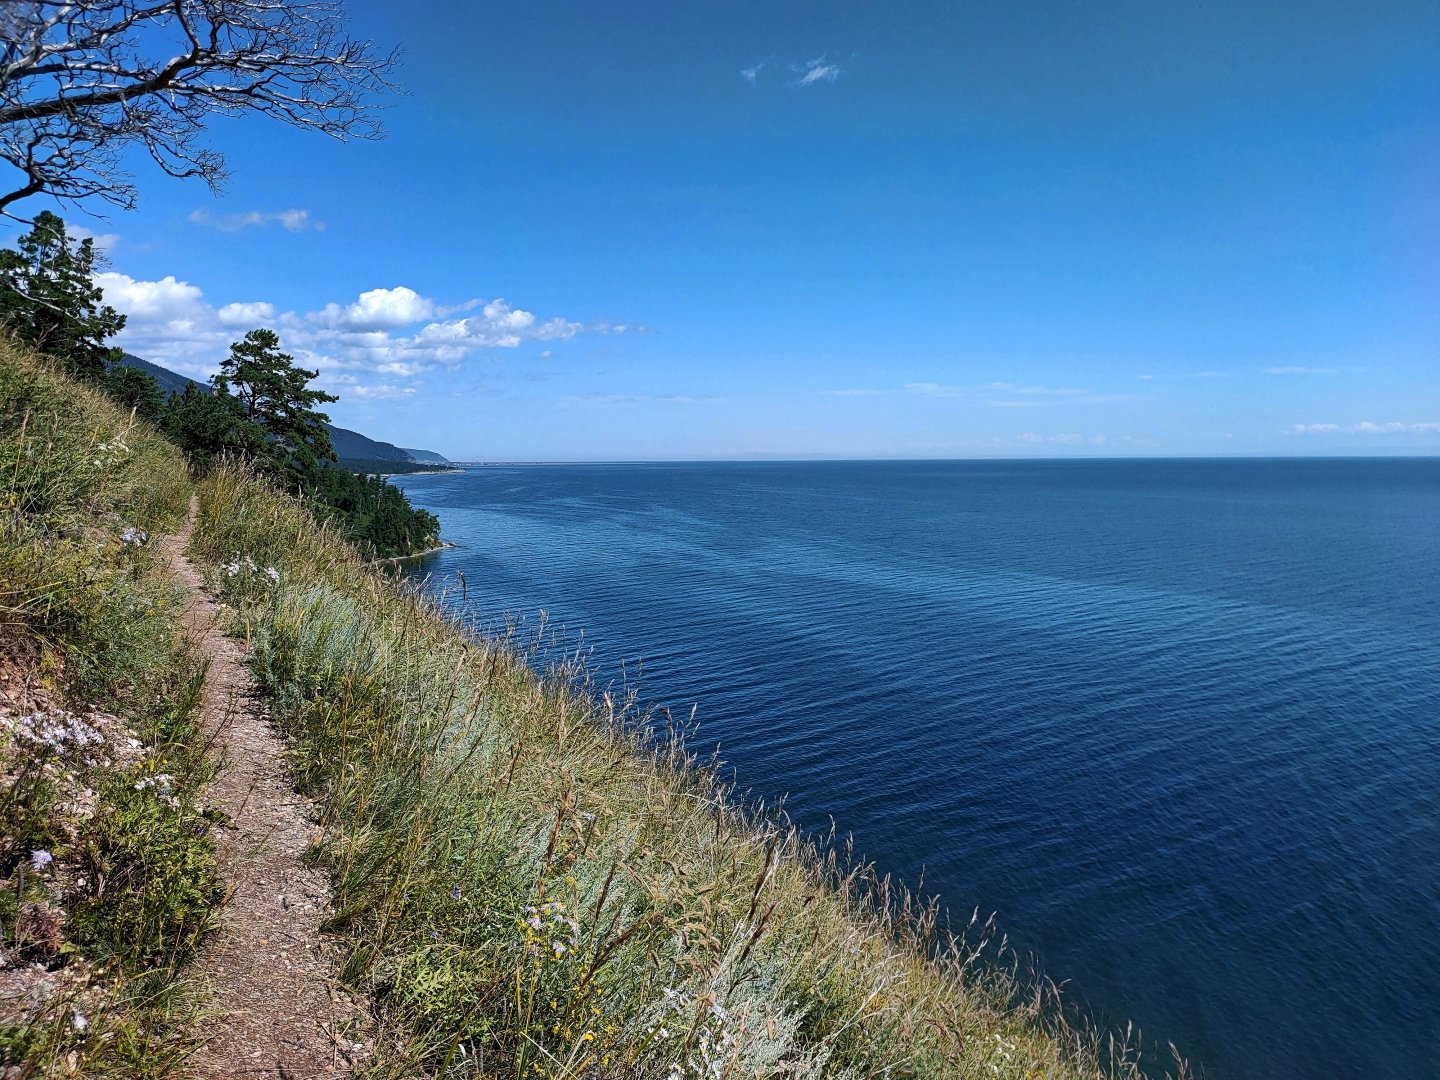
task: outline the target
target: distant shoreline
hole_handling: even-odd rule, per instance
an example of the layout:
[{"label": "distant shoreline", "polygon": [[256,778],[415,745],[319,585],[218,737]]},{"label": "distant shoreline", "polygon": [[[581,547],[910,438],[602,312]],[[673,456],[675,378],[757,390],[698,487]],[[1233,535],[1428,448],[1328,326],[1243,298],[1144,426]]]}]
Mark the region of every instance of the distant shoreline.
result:
[{"label": "distant shoreline", "polygon": [[453,467],[439,467],[431,469],[417,470],[411,470],[393,473],[379,473],[378,475],[386,479],[398,476],[407,476],[430,475],[465,472],[463,468]]},{"label": "distant shoreline", "polygon": [[445,550],[457,548],[456,544],[447,541],[443,541],[438,545],[421,551],[403,555],[371,560],[369,565],[379,565],[407,561]]}]

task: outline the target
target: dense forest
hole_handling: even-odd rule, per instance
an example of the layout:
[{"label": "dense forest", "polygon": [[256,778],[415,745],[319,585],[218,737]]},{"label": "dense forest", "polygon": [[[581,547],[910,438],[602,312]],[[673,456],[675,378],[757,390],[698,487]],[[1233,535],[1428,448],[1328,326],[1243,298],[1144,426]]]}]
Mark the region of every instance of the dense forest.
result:
[{"label": "dense forest", "polygon": [[96,256],[92,239],[71,240],[61,217],[44,211],[14,249],[0,249],[0,326],[26,344],[52,357],[69,373],[94,384],[183,449],[195,471],[203,472],[222,460],[240,459],[284,488],[304,495],[318,517],[332,522],[360,548],[379,558],[403,556],[433,548],[439,541],[439,521],[429,513],[412,507],[402,492],[379,476],[339,467],[321,406],[337,398],[310,386],[317,373],[297,366],[272,330],[257,327],[233,345],[206,389],[189,383],[182,392],[164,394],[153,375],[121,363],[122,351],[106,342],[124,327],[125,317],[106,304],[93,278]]}]

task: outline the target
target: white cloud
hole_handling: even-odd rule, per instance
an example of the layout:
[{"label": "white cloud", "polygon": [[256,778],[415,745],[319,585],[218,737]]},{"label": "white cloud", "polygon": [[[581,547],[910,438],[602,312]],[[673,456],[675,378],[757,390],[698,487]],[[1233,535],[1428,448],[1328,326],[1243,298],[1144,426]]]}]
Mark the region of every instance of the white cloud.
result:
[{"label": "white cloud", "polygon": [[902,387],[906,392],[929,397],[942,398],[952,398],[964,396],[969,392],[965,387],[940,384],[931,382],[923,382],[919,383],[907,383]]},{"label": "white cloud", "polygon": [[1167,379],[1211,379],[1228,377],[1225,372],[1211,369],[1184,373],[1167,373],[1163,375],[1145,374],[1138,375],[1137,379],[1141,381],[1153,381],[1158,378]]},{"label": "white cloud", "polygon": [[[216,307],[208,303],[199,287],[172,277],[144,282],[116,272],[95,275],[107,302],[127,316],[127,324],[116,343],[130,351],[198,379],[213,373],[241,331],[268,325],[279,332],[283,348],[306,367],[320,371],[319,386],[357,397],[376,399],[405,397],[415,391],[409,383],[433,368],[455,366],[479,351],[515,347],[528,341],[549,342],[571,338],[590,329],[582,323],[561,318],[542,318],[503,299],[473,300],[446,309],[404,285],[366,290],[350,303],[331,303],[311,312],[280,311],[267,301],[233,302]],[[459,319],[436,319],[441,311],[470,312]]]},{"label": "white cloud", "polygon": [[767,65],[766,61],[762,61],[751,67],[742,69],[739,72],[740,77],[747,83],[752,86],[756,85],[759,74]]},{"label": "white cloud", "polygon": [[1395,421],[1377,424],[1368,420],[1346,425],[1331,423],[1295,424],[1283,434],[1299,436],[1312,435],[1355,434],[1366,435],[1392,435],[1440,433],[1440,422],[1424,422],[1406,423]]},{"label": "white cloud", "polygon": [[123,274],[106,271],[94,275],[94,281],[102,289],[104,301],[132,318],[149,321],[178,319],[195,316],[207,309],[201,300],[203,294],[199,288],[169,275],[158,281],[140,281]]},{"label": "white cloud", "polygon": [[527,340],[550,341],[572,338],[586,328],[579,323],[557,318],[540,322],[532,312],[512,307],[505,299],[497,299],[484,304],[478,314],[459,319],[430,323],[417,334],[415,340],[423,345],[514,348]]},{"label": "white cloud", "polygon": [[588,404],[611,405],[646,403],[655,403],[685,405],[706,405],[727,403],[727,399],[719,396],[674,394],[662,395],[623,395],[594,393],[572,397],[571,400]]},{"label": "white cloud", "polygon": [[828,61],[826,57],[822,56],[802,63],[791,65],[791,70],[797,73],[799,77],[791,85],[802,87],[835,82],[843,72],[839,65]]},{"label": "white cloud", "polygon": [[349,389],[352,394],[363,399],[382,400],[391,400],[407,397],[416,393],[416,388],[385,383],[371,385],[361,384],[352,385]]},{"label": "white cloud", "polygon": [[1070,387],[1021,386],[1003,382],[993,382],[988,385],[987,390],[1024,395],[1047,396],[1069,396],[1083,394],[1083,390]]},{"label": "white cloud", "polygon": [[649,335],[655,333],[650,327],[640,324],[614,323],[604,320],[598,320],[583,327],[587,332],[612,335],[633,334]]},{"label": "white cloud", "polygon": [[113,253],[120,241],[119,233],[97,233],[81,224],[73,224],[67,223],[66,228],[68,235],[73,239],[82,241],[86,239],[92,240],[95,250],[105,255]]},{"label": "white cloud", "polygon": [[431,317],[434,312],[434,304],[408,287],[400,286],[392,288],[379,288],[360,293],[358,300],[342,309],[337,305],[327,305],[325,316],[335,325],[357,330],[383,330],[400,328]]},{"label": "white cloud", "polygon": [[248,228],[276,224],[290,232],[321,231],[326,227],[324,223],[312,220],[307,209],[289,209],[277,211],[264,211],[254,210],[217,216],[204,209],[198,209],[191,212],[187,218],[190,223],[214,228],[228,232],[236,232]]},{"label": "white cloud", "polygon": [[1134,443],[1138,441],[1133,435],[1112,436],[1104,433],[1087,435],[1074,432],[1051,434],[1043,434],[1028,432],[1018,436],[1018,441],[1025,444],[1038,445],[1097,446],[1113,446]]},{"label": "white cloud", "polygon": [[232,302],[221,307],[216,314],[219,322],[222,326],[256,328],[275,321],[276,311],[274,305],[267,302],[254,302],[246,303]]}]

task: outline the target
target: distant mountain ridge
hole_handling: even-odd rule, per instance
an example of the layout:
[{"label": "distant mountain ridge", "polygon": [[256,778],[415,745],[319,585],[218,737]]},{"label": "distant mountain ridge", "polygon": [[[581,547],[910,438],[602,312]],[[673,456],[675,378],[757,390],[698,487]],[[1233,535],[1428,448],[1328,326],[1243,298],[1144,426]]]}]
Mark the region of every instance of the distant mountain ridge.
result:
[{"label": "distant mountain ridge", "polygon": [[[374,462],[397,462],[413,464],[449,464],[448,459],[434,451],[405,449],[384,441],[374,440],[355,431],[326,424],[338,459]],[[187,377],[132,354],[125,353],[120,361],[123,365],[141,370],[155,378],[162,394],[183,393],[187,385],[194,384],[200,392],[211,393],[210,384]]]}]

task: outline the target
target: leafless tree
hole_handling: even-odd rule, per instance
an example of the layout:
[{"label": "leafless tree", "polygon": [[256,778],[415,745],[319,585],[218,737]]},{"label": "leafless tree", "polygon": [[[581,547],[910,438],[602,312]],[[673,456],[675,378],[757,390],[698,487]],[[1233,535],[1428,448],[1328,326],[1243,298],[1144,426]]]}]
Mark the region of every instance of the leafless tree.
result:
[{"label": "leafless tree", "polygon": [[215,190],[226,177],[224,156],[199,141],[211,117],[257,113],[341,139],[379,137],[380,128],[368,106],[372,95],[395,88],[389,77],[397,58],[345,34],[340,3],[329,0],[0,0],[0,158],[21,173],[13,191],[0,181],[0,215],[18,200],[42,193],[72,202],[99,200],[129,209],[137,195],[125,163],[128,152],[139,146],[171,177],[199,177]]}]

